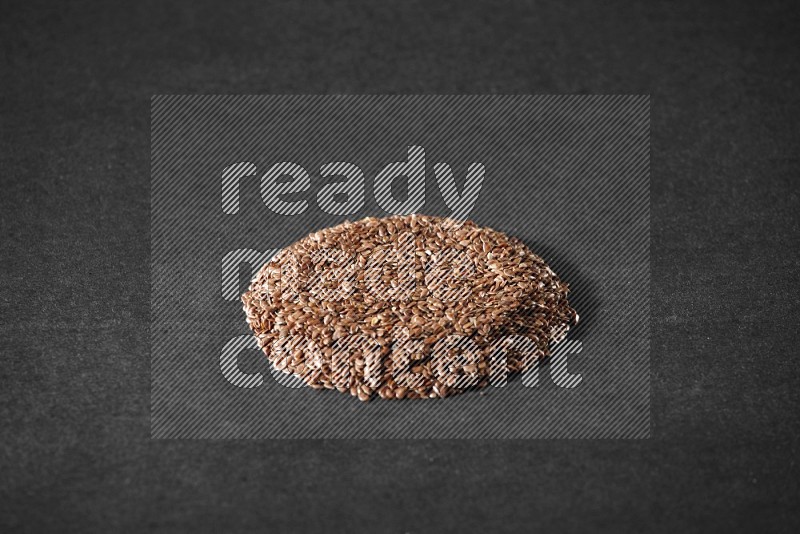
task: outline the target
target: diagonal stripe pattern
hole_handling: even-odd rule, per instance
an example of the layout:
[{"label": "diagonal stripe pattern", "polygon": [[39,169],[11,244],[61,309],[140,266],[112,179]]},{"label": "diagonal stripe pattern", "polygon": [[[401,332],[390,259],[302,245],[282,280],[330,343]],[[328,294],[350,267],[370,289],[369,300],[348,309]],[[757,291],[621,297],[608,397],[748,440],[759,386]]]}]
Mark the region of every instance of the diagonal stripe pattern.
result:
[{"label": "diagonal stripe pattern", "polygon": [[[649,384],[649,96],[602,95],[530,96],[521,95],[333,96],[154,96],[151,106],[151,322],[151,431],[154,438],[642,438],[650,436]],[[570,302],[580,315],[580,323],[555,350],[552,358],[521,377],[510,376],[497,387],[442,400],[361,402],[333,391],[314,391],[275,373],[254,347],[229,278],[238,261],[249,274],[277,250],[317,229],[366,216],[386,216],[392,211],[464,216],[520,238],[571,286]],[[383,181],[381,173],[395,164],[411,176],[406,184]],[[246,286],[248,274],[241,274],[238,293]]]}]

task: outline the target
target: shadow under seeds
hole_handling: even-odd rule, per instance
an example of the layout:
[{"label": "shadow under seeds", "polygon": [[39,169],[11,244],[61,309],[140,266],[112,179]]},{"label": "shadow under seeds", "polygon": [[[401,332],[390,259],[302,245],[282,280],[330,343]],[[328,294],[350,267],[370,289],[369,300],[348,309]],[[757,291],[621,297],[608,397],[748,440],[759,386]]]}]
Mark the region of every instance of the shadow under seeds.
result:
[{"label": "shadow under seeds", "polygon": [[566,282],[569,286],[569,292],[568,299],[571,307],[579,314],[579,323],[570,329],[566,339],[579,340],[588,334],[594,332],[602,303],[599,293],[599,282],[591,278],[574,262],[566,260],[563,254],[553,247],[539,244],[532,240],[522,239],[523,243],[544,260],[552,269],[562,282]]},{"label": "shadow under seeds", "polygon": [[[556,274],[562,282],[566,282],[569,286],[569,294],[568,298],[570,305],[579,314],[579,323],[570,329],[565,339],[578,341],[595,331],[602,302],[599,293],[599,282],[591,278],[574,262],[566,260],[563,254],[553,247],[541,244],[529,239],[521,238],[524,244],[547,263]],[[547,369],[550,364],[550,358],[548,357],[536,364],[541,372]],[[516,382],[521,379],[523,373],[513,373],[508,376],[508,383]]]}]

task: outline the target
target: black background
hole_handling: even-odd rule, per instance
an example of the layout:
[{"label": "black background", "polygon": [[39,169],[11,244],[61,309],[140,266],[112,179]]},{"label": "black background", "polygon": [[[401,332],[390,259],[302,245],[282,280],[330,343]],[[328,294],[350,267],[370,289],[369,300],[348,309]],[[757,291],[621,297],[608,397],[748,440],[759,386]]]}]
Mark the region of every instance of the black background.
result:
[{"label": "black background", "polygon": [[[551,530],[556,531],[788,530],[798,526],[797,353],[798,69],[796,34],[800,22],[794,2],[632,2],[342,3],[137,2],[122,6],[30,1],[3,3],[0,121],[2,256],[0,271],[2,375],[1,523],[22,531],[186,531],[301,530],[414,532]],[[636,441],[150,441],[149,436],[149,106],[152,93],[648,93],[652,95],[652,439]]]}]

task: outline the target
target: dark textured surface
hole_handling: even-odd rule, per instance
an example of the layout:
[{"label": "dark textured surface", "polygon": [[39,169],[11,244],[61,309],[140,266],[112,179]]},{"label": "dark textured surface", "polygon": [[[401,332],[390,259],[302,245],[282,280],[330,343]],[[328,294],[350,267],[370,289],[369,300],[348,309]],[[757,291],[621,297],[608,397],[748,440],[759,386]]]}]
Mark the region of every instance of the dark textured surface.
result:
[{"label": "dark textured surface", "polygon": [[[794,40],[799,21],[793,2],[713,3],[554,3],[513,2],[387,5],[330,3],[289,4],[183,2],[181,7],[143,1],[120,9],[79,3],[16,2],[2,6],[0,69],[0,156],[2,247],[0,274],[2,440],[0,521],[13,531],[270,530],[372,530],[392,532],[484,531],[787,530],[798,525],[797,331],[798,69]],[[652,439],[647,441],[389,442],[157,442],[149,440],[148,257],[149,95],[186,92],[650,93],[652,97]]]}]

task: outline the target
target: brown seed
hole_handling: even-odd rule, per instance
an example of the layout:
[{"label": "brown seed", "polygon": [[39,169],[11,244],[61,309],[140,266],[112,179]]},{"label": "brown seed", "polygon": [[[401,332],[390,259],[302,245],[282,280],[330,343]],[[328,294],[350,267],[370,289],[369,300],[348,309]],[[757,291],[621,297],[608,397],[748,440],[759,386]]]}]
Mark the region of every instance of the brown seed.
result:
[{"label": "brown seed", "polygon": [[[492,344],[505,336],[520,335],[529,338],[537,350],[534,355],[508,350],[506,363],[510,372],[523,371],[549,352],[549,345],[562,339],[579,318],[567,301],[568,288],[545,263],[519,240],[469,221],[458,226],[448,219],[419,215],[371,218],[317,231],[283,250],[260,270],[242,299],[247,321],[264,353],[276,368],[295,374],[315,389],[337,389],[367,401],[375,391],[382,398],[439,398],[462,392],[466,374],[480,386],[488,384],[489,360]],[[409,356],[414,365],[396,373],[413,373],[413,388],[398,384],[392,365],[398,327],[419,344]],[[479,349],[477,360],[458,364],[451,350],[432,350],[453,333],[470,337]],[[288,356],[286,351],[272,351],[272,343],[289,335],[315,343],[317,351],[305,344]],[[333,365],[335,349],[342,352],[344,365],[349,365],[349,387],[344,384],[344,369]],[[475,269],[445,265],[456,251],[469,261]],[[348,334],[375,345],[371,348],[352,341]],[[339,250],[339,254],[326,256],[325,250]],[[374,259],[379,252],[385,256],[383,263]]]}]

